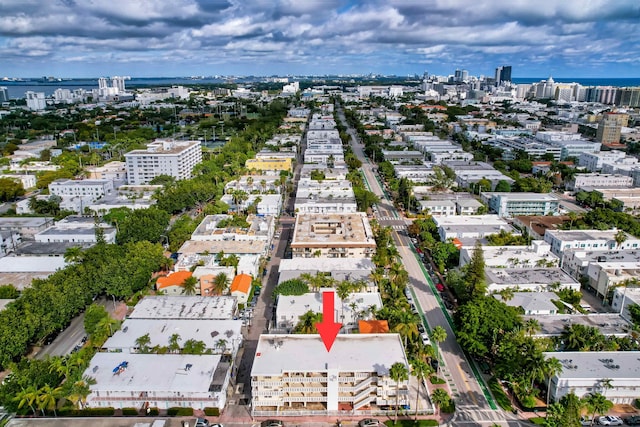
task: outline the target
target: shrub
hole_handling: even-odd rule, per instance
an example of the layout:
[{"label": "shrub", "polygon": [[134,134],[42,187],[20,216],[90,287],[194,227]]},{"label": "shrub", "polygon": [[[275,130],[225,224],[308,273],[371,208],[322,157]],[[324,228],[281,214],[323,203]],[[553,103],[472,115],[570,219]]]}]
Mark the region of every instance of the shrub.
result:
[{"label": "shrub", "polygon": [[450,399],[447,404],[442,406],[441,408],[441,412],[444,413],[454,413],[455,411],[455,403],[453,399]]},{"label": "shrub", "polygon": [[446,381],[443,379],[435,375],[432,375],[429,379],[432,384],[445,384]]},{"label": "shrub", "polygon": [[219,408],[215,407],[205,407],[204,410],[205,415],[210,416],[218,416],[220,415]]},{"label": "shrub", "polygon": [[150,407],[152,408],[148,408],[148,410],[147,415],[152,416],[158,416],[159,414],[159,409],[156,407]]},{"label": "shrub", "polygon": [[135,416],[139,415],[139,411],[135,408],[131,408],[127,407],[128,408],[122,408],[122,415],[125,416]]},{"label": "shrub", "polygon": [[86,408],[81,410],[73,408],[61,408],[57,413],[58,416],[79,417],[91,417],[112,416],[114,415],[115,409],[112,407],[106,407],[104,408]]},{"label": "shrub", "polygon": [[489,388],[495,399],[497,403],[503,410],[508,411],[512,411],[512,406],[509,398],[500,384],[496,377],[492,377],[488,383]]},{"label": "shrub", "polygon": [[167,410],[167,415],[170,416],[192,416],[193,414],[193,408],[187,407],[172,407]]}]

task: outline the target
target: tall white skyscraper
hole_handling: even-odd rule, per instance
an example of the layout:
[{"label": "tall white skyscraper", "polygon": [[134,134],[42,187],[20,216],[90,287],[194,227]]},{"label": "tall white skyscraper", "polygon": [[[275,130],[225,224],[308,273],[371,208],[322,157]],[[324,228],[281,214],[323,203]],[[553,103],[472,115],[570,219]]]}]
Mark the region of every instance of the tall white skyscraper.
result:
[{"label": "tall white skyscraper", "polygon": [[45,92],[40,92],[26,91],[25,95],[27,106],[30,110],[34,111],[45,110],[46,106]]}]

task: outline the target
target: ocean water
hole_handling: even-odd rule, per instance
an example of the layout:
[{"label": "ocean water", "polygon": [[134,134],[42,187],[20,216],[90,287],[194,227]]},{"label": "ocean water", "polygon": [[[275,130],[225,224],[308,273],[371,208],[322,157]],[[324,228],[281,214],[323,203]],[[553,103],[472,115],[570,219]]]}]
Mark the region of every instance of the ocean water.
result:
[{"label": "ocean water", "polygon": [[[0,86],[7,87],[10,98],[24,98],[26,91],[44,92],[47,97],[51,96],[57,88],[66,88],[72,90],[78,88],[90,90],[98,87],[98,78],[93,79],[71,79],[58,81],[44,82],[36,79],[25,81],[0,81]],[[215,84],[224,83],[226,79],[211,77],[201,78],[179,77],[158,77],[156,78],[132,78],[126,81],[126,87],[130,88],[156,86],[207,84]],[[578,83],[584,86],[605,86],[628,87],[640,86],[640,78],[553,78],[558,83]],[[514,78],[513,82],[517,84],[536,83],[549,77]],[[249,82],[263,79],[255,77],[233,79],[238,83]]]}]

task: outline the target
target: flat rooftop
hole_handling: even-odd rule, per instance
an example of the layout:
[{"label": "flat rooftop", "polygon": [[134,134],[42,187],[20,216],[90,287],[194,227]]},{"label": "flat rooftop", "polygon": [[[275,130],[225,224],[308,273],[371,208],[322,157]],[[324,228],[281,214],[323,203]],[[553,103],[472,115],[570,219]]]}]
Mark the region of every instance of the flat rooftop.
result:
[{"label": "flat rooftop", "polygon": [[[223,228],[218,228],[218,223],[223,220],[232,217],[229,215],[209,215],[205,217],[192,234],[193,238],[227,234],[258,235],[267,235],[270,228],[273,228],[273,224],[274,220],[273,216],[258,217],[254,215],[247,216],[248,228],[244,228],[232,226],[228,226]],[[270,195],[259,195],[264,201]],[[274,196],[280,197],[278,194]]]},{"label": "flat rooftop", "polygon": [[0,228],[6,229],[17,228],[23,228],[42,227],[49,223],[52,223],[54,217],[0,217]]},{"label": "flat rooftop", "polygon": [[365,258],[325,258],[320,257],[305,259],[303,263],[298,259],[281,259],[279,266],[279,271],[319,271],[323,272],[346,271],[356,271],[358,270],[373,271],[375,266],[371,259]]},{"label": "flat rooftop", "polygon": [[184,254],[201,254],[207,252],[211,254],[216,254],[222,251],[226,254],[263,254],[266,249],[266,242],[263,240],[221,240],[203,241],[187,240],[180,248],[177,252]]},{"label": "flat rooftop", "polygon": [[124,154],[125,158],[128,156],[147,156],[170,155],[178,154],[195,145],[199,146],[201,145],[200,141],[162,141],[158,140],[148,144],[147,149],[137,149]]},{"label": "flat rooftop", "polygon": [[599,352],[548,352],[542,353],[547,357],[555,357],[560,361],[563,367],[562,371],[557,376],[560,378],[573,378],[577,379],[581,378],[596,379],[608,378],[613,379],[632,379],[637,380],[640,376],[640,352],[636,351],[623,351],[609,352],[601,351]]},{"label": "flat rooftop", "polygon": [[[93,358],[89,366],[82,375],[92,377],[98,382],[90,387],[93,392],[111,391],[116,392],[138,392],[142,390],[152,392],[172,392],[176,393],[207,392],[213,380],[214,372],[221,359],[221,355],[193,355],[171,354],[158,355],[154,354],[130,354],[99,352]],[[127,367],[118,373],[113,373],[122,362],[127,362]]]},{"label": "flat rooftop", "polygon": [[485,268],[485,276],[488,284],[511,286],[538,284],[546,286],[556,282],[563,284],[580,284],[575,279],[559,268]]},{"label": "flat rooftop", "polygon": [[507,305],[513,307],[522,307],[525,311],[541,311],[545,310],[550,311],[557,311],[558,309],[552,301],[561,299],[554,292],[514,292],[512,298],[506,301],[498,294],[493,294],[494,298],[504,302]]},{"label": "flat rooftop", "polygon": [[[617,232],[616,230],[547,230],[546,234],[550,234],[560,240],[565,241],[576,241],[599,240],[613,240]],[[628,234],[629,240],[636,239]]]},{"label": "flat rooftop", "polygon": [[506,226],[510,227],[507,221],[497,215],[445,215],[439,216],[433,218],[437,226],[441,226],[444,227],[453,225],[458,226],[470,226],[491,225]]},{"label": "flat rooftop", "polygon": [[374,238],[370,225],[365,213],[356,213],[330,214],[303,214],[297,216],[291,246],[292,248],[299,247],[321,247],[334,246],[357,247],[368,247],[375,248],[376,244]]},{"label": "flat rooftop", "polygon": [[241,329],[243,320],[183,319],[148,319],[130,318],[125,320],[120,329],[104,343],[103,348],[132,348],[137,347],[136,340],[141,336],[149,333],[150,341],[150,348],[156,345],[167,346],[170,338],[173,334],[177,334],[181,337],[180,344],[184,344],[188,340],[192,339],[205,342],[207,348],[215,348],[218,341],[222,339],[226,341],[228,349],[232,346],[232,342],[242,341]]},{"label": "flat rooftop", "polygon": [[[564,250],[565,257],[570,257],[572,256],[585,262],[592,263],[596,262],[601,263],[610,263],[618,265],[625,263],[635,263],[640,264],[640,250],[633,250],[629,249],[617,250],[587,251],[583,248],[569,248]],[[630,267],[640,269],[640,265]]]},{"label": "flat rooftop", "polygon": [[510,201],[560,201],[557,197],[551,194],[540,193],[526,192],[485,192],[481,193],[487,198],[496,197],[506,197]]},{"label": "flat rooftop", "polygon": [[17,273],[21,272],[30,273],[51,273],[63,268],[67,265],[63,257],[23,256],[8,256],[0,258],[0,273]]},{"label": "flat rooftop", "polygon": [[29,240],[21,242],[16,248],[15,253],[20,256],[37,255],[56,255],[63,256],[69,248],[75,247],[79,247],[83,249],[86,249],[94,245],[93,243],[75,242],[38,242]]},{"label": "flat rooftop", "polygon": [[565,326],[569,326],[573,324],[578,324],[597,328],[604,336],[627,336],[632,325],[618,314],[600,313],[592,313],[588,314],[564,314],[523,316],[523,321],[534,319],[538,321],[541,328],[537,335],[541,337],[556,336],[560,336],[564,330]]},{"label": "flat rooftop", "polygon": [[356,334],[338,335],[329,353],[318,334],[308,335],[263,335],[259,338],[252,370],[250,376],[261,376],[280,375],[284,372],[304,372],[325,373],[329,369],[343,371],[376,372],[380,375],[387,375],[391,366],[397,362],[408,364],[399,334],[370,334],[362,335]]},{"label": "flat rooftop", "polygon": [[142,319],[211,319],[228,320],[232,319],[237,309],[237,302],[235,297],[227,296],[147,296],[138,302],[133,311],[128,317]]}]

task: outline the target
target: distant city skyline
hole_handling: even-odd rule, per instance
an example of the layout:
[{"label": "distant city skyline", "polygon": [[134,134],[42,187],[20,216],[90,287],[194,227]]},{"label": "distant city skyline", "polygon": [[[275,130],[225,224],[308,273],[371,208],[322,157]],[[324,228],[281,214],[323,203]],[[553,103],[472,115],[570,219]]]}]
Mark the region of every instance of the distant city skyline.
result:
[{"label": "distant city skyline", "polygon": [[635,0],[572,2],[564,0],[516,0],[509,2],[494,0],[277,0],[267,1],[143,0],[132,2],[128,0],[61,0],[53,3],[30,0],[0,0],[0,78],[49,76],[76,78],[118,75],[142,77],[163,76],[375,74],[453,74],[456,69],[467,70],[470,76],[493,76],[497,66],[512,65],[512,78],[552,75],[559,78],[640,77],[640,4]]}]

